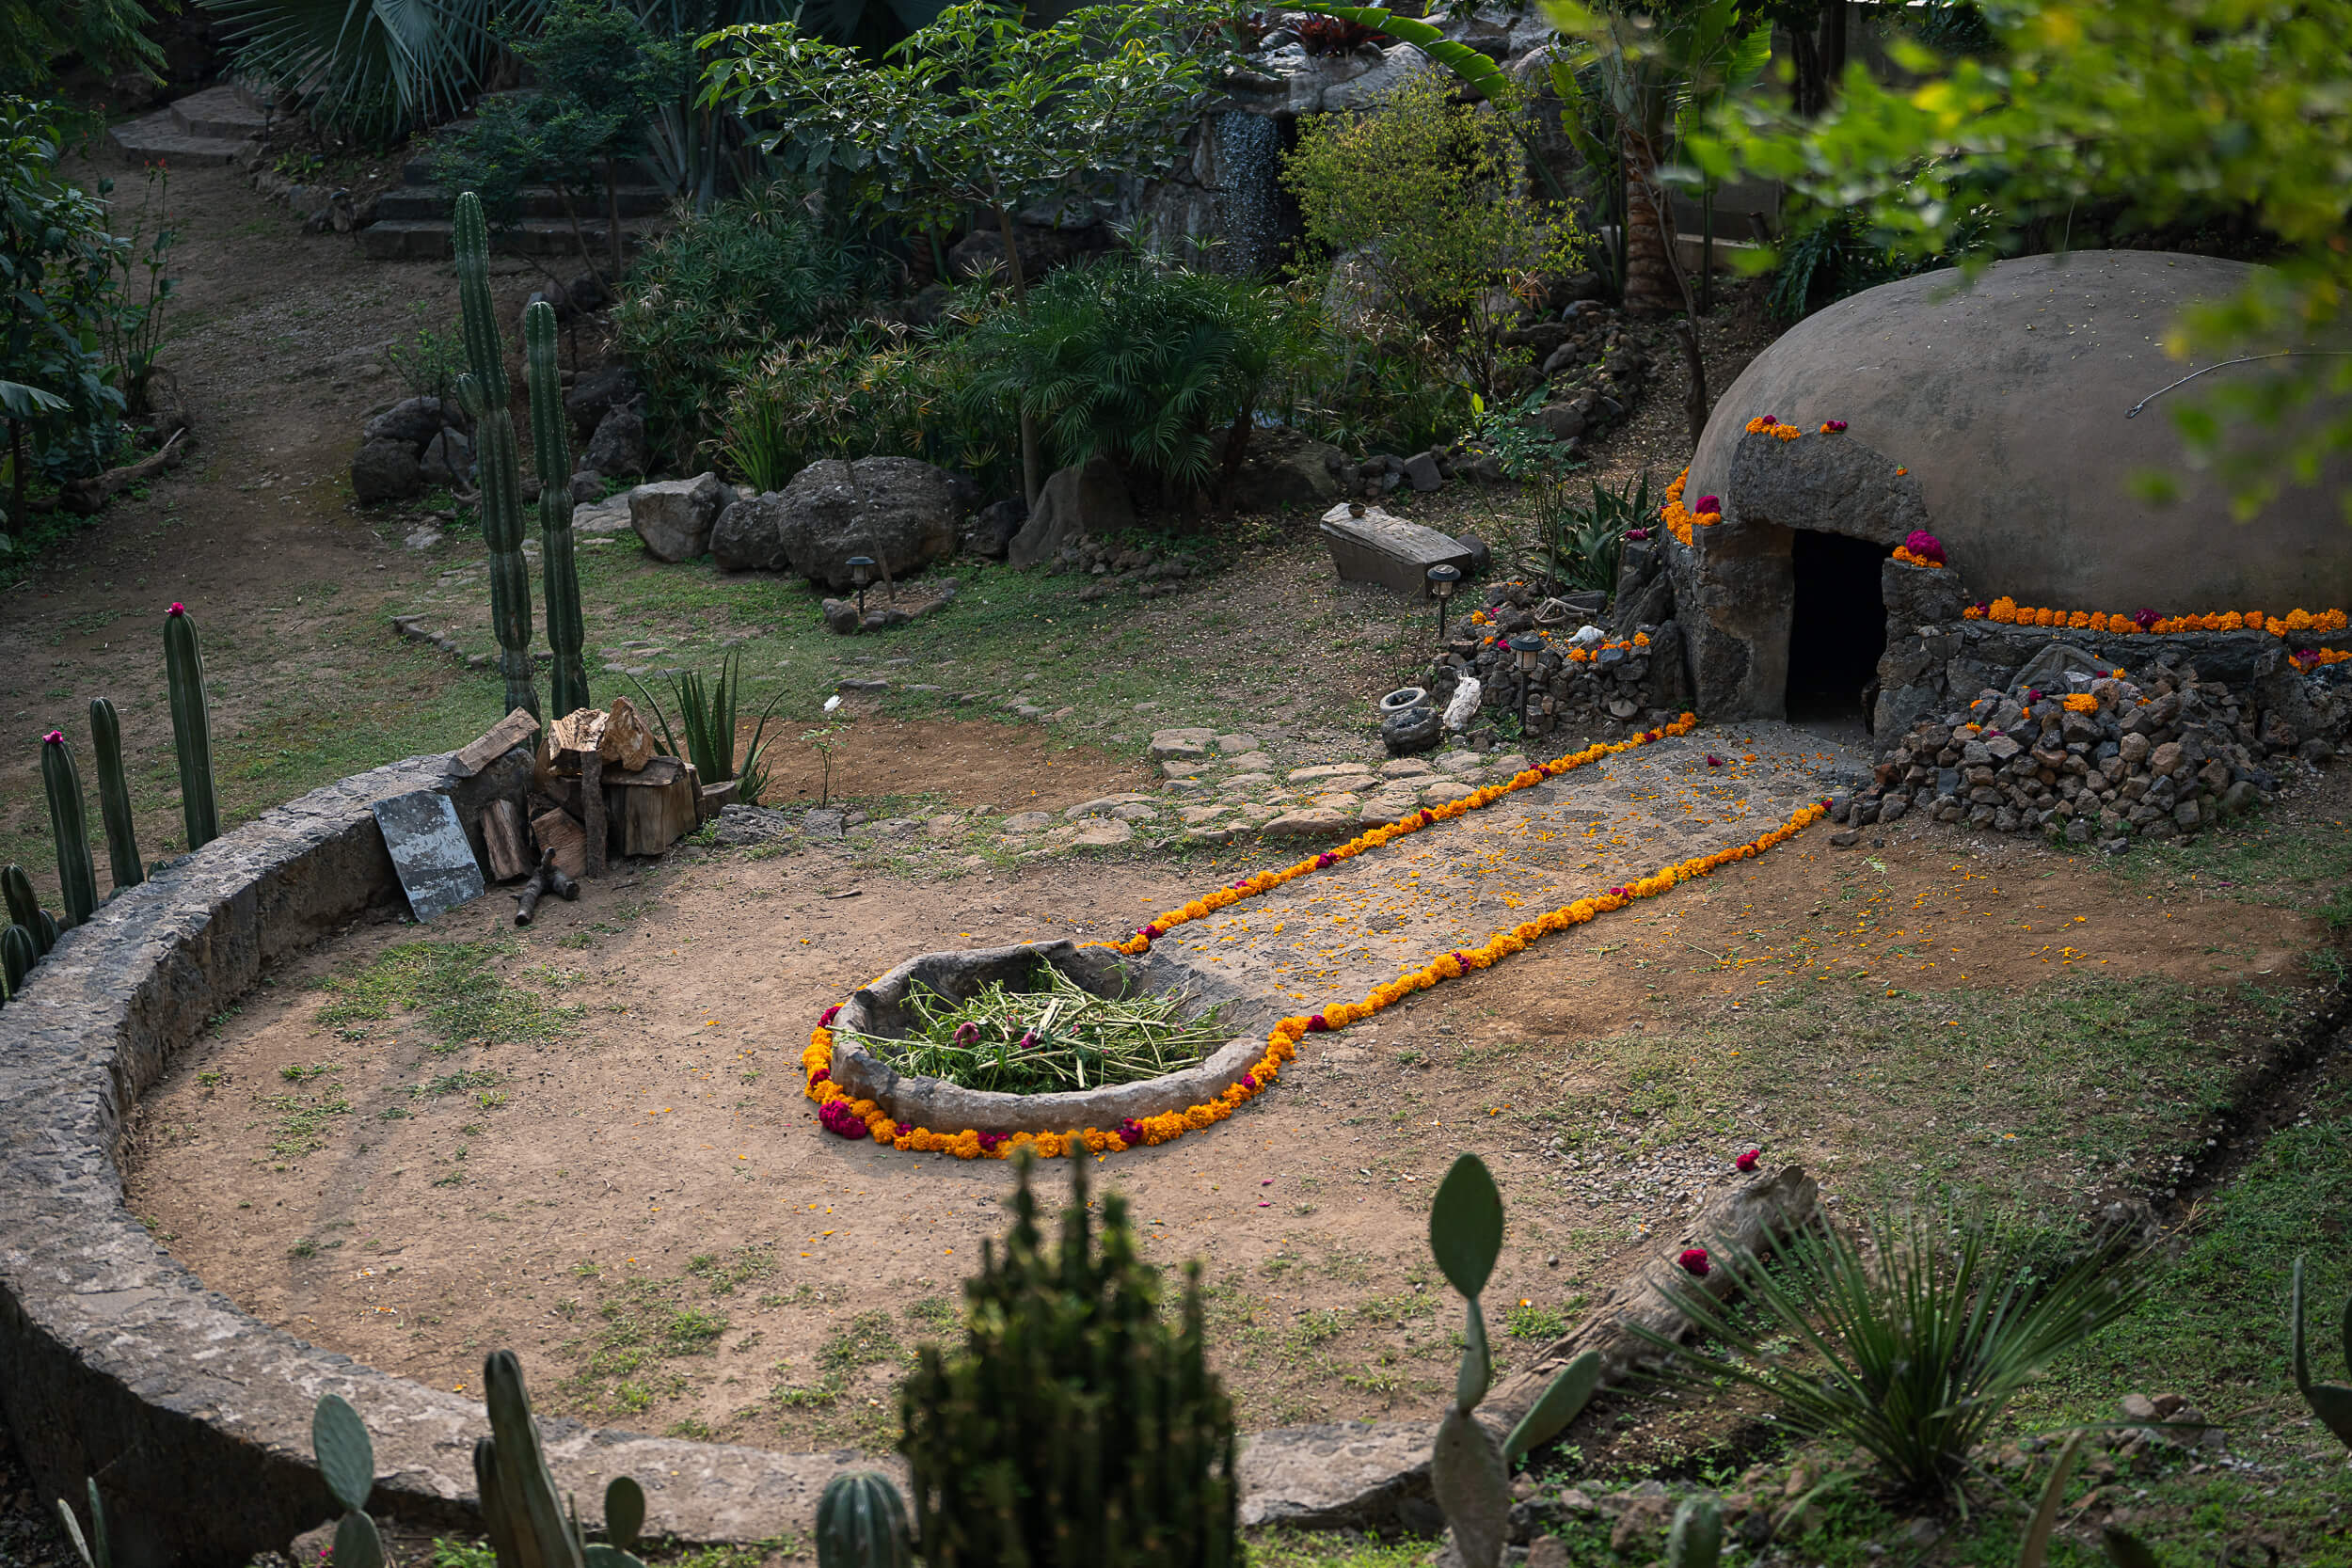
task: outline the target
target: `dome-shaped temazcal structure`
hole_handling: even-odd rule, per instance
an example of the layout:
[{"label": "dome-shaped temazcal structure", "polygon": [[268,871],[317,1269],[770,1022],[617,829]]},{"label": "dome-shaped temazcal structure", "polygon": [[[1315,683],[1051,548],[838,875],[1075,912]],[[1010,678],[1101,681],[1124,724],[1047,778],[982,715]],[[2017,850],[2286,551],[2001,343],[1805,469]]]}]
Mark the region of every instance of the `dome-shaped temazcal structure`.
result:
[{"label": "dome-shaped temazcal structure", "polygon": [[[2163,352],[2161,338],[2187,303],[2233,294],[2254,269],[2243,263],[2186,255],[2111,250],[1996,262],[1967,288],[1954,271],[1929,274],[1869,290],[1809,317],[1756,356],[1719,401],[1687,476],[1685,503],[1718,497],[1723,521],[1661,544],[1700,713],[1711,718],[1861,714],[1891,623],[1958,615],[1957,596],[2109,613],[2194,614],[2258,607],[2271,613],[2352,605],[2352,533],[2339,509],[2352,462],[2332,462],[2316,489],[2291,486],[2249,522],[2235,523],[2217,486],[2189,470],[2169,404],[2202,389],[2186,387],[2127,419],[2134,406],[2206,361],[2179,362]],[[1882,597],[1882,563],[1914,529],[1935,533],[1949,558],[1948,606],[1886,605]],[[2153,468],[2180,477],[2183,499],[2157,509],[2132,498],[2132,476]],[[1806,434],[1785,441],[1745,428],[1766,414]],[[2262,366],[2217,369],[2202,385],[2263,372]],[[1817,440],[1822,423],[1840,420],[1845,432]]]}]

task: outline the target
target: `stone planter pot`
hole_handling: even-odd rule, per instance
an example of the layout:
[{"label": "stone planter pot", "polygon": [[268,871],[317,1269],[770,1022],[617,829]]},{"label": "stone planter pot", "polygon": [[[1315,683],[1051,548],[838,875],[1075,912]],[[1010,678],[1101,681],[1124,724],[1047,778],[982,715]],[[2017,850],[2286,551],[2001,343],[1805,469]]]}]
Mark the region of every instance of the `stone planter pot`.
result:
[{"label": "stone planter pot", "polygon": [[[1103,947],[1062,941],[920,955],[854,993],[835,1018],[832,1078],[855,1098],[872,1099],[899,1124],[940,1132],[1044,1132],[1115,1128],[1123,1120],[1179,1111],[1214,1099],[1243,1077],[1262,1055],[1277,1010],[1218,979],[1158,953],[1133,959]],[[1127,990],[1186,991],[1200,1010],[1221,1004],[1236,1036],[1201,1062],[1161,1077],[1088,1090],[1026,1095],[973,1090],[935,1078],[901,1073],[888,1058],[887,1048],[872,1049],[852,1035],[885,1040],[904,1037],[911,1021],[906,1000],[914,984],[959,1003],[992,982],[1024,983],[1043,958],[1086,989],[1106,996]]]}]

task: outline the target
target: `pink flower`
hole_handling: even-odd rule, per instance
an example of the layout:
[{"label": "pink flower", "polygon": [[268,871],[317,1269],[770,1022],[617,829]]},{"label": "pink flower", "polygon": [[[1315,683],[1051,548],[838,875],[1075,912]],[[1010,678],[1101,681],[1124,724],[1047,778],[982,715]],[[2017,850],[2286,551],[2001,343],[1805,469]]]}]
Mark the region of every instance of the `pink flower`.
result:
[{"label": "pink flower", "polygon": [[1329,1032],[1330,1026],[1325,1015],[1319,1012],[1308,1018],[1307,1028],[1309,1032]]},{"label": "pink flower", "polygon": [[1624,897],[1628,895],[1626,887],[1621,886],[1613,886],[1609,891],[1612,896]]},{"label": "pink flower", "polygon": [[44,744],[60,745],[64,744],[64,737],[61,730],[53,730],[42,736]]},{"label": "pink flower", "polygon": [[1315,863],[1318,869],[1325,868],[1335,863],[1336,858],[1330,851],[1318,854]]},{"label": "pink flower", "polygon": [[1253,1073],[1245,1073],[1239,1082],[1245,1087],[1254,1093],[1260,1086],[1259,1081]]},{"label": "pink flower", "polygon": [[954,1033],[954,1042],[957,1046],[968,1049],[977,1044],[980,1034],[978,1026],[976,1022],[967,1021],[958,1026]]},{"label": "pink flower", "polygon": [[1723,766],[1724,759],[1717,755],[1710,753],[1706,756],[1706,765],[1711,768]]},{"label": "pink flower", "polygon": [[1937,536],[1925,531],[1914,531],[1907,535],[1904,546],[1910,553],[1942,564],[1946,560],[1945,550]]},{"label": "pink flower", "polygon": [[1824,420],[1821,428],[1824,433],[1841,433],[1848,429],[1848,422],[1841,420]]},{"label": "pink flower", "polygon": [[2149,630],[2161,617],[2157,611],[2151,608],[2142,608],[2132,616],[2132,620],[2144,631]]},{"label": "pink flower", "polygon": [[1707,1250],[1702,1247],[1692,1247],[1682,1251],[1677,1260],[1681,1268],[1694,1276],[1704,1278],[1710,1273],[1711,1265]]},{"label": "pink flower", "polygon": [[1117,1130],[1118,1134],[1130,1148],[1140,1147],[1145,1141],[1145,1130],[1136,1118],[1123,1119]]},{"label": "pink flower", "polygon": [[1639,542],[1645,541],[1649,535],[1649,531],[1645,528],[1638,528],[1626,531],[1624,537],[1629,542]]},{"label": "pink flower", "polygon": [[180,602],[175,601],[168,607],[167,615],[175,617],[183,616],[185,612],[183,605]]},{"label": "pink flower", "polygon": [[809,1075],[808,1081],[811,1085],[830,1080],[830,1071],[828,1068],[819,1067],[814,1069]]},{"label": "pink flower", "polygon": [[1028,1051],[1037,1047],[1040,1039],[1034,1030],[1025,1032],[1014,1048],[1018,1051]]},{"label": "pink flower", "polygon": [[857,1140],[866,1138],[868,1134],[866,1124],[858,1117],[846,1101],[836,1099],[826,1101],[819,1109],[819,1121],[825,1130],[847,1139]]},{"label": "pink flower", "polygon": [[1735,1160],[1735,1166],[1743,1173],[1752,1172],[1756,1169],[1760,1157],[1760,1148],[1751,1147],[1737,1156]]},{"label": "pink flower", "polygon": [[1712,495],[1701,497],[1692,509],[1694,515],[1720,515],[1722,509],[1720,499]]},{"label": "pink flower", "polygon": [[820,1017],[820,1026],[829,1027],[833,1024],[838,1013],[841,1009],[841,1005],[834,1005],[826,1009]]}]

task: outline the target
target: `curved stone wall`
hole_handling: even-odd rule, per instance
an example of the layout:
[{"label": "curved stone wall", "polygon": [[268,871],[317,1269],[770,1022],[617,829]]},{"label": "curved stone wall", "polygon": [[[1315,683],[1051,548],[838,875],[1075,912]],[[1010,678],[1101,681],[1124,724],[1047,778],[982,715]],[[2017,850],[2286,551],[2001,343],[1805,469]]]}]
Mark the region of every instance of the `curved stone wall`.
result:
[{"label": "curved stone wall", "polygon": [[[337,1513],[312,1464],[309,1428],[317,1397],[335,1391],[353,1402],[373,1435],[379,1477],[369,1509],[379,1517],[430,1528],[478,1528],[470,1451],[488,1425],[479,1402],[372,1369],[255,1320],[169,1257],[126,1210],[116,1156],[134,1104],[205,1022],[246,991],[268,961],[331,936],[359,915],[405,908],[370,802],[425,787],[449,793],[478,848],[481,805],[527,784],[530,754],[518,748],[469,777],[451,755],[412,758],[339,782],[277,809],[109,901],[40,963],[20,999],[0,1009],[0,1410],[44,1497],[82,1497],[86,1477],[98,1480],[119,1568],[238,1568]],[[697,1541],[747,1541],[808,1532],[823,1484],[845,1468],[901,1468],[850,1451],[808,1455],[678,1441],[543,1418],[542,1438],[557,1483],[594,1512],[609,1477],[632,1474],[648,1495],[647,1533]],[[1244,1523],[1436,1528],[1426,1467],[1432,1426],[1406,1421],[1290,1428],[1247,1437],[1241,1459]]]}]

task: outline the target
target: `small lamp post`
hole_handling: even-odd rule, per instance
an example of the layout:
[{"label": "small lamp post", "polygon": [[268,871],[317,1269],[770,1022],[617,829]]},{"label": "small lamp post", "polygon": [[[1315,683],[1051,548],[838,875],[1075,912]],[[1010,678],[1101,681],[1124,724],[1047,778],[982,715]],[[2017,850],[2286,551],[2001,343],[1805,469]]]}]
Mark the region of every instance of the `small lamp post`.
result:
[{"label": "small lamp post", "polygon": [[856,593],[859,614],[863,619],[865,593],[870,582],[875,563],[872,558],[861,555],[849,558],[847,563],[851,573]]},{"label": "small lamp post", "polygon": [[1529,731],[1531,724],[1535,673],[1539,656],[1544,644],[1542,639],[1527,632],[1511,636],[1507,645],[1516,657],[1521,685],[1520,708],[1523,734]]},{"label": "small lamp post", "polygon": [[1462,575],[1458,568],[1449,564],[1438,564],[1428,569],[1426,576],[1429,590],[1438,603],[1438,643],[1444,644],[1449,601]]}]

